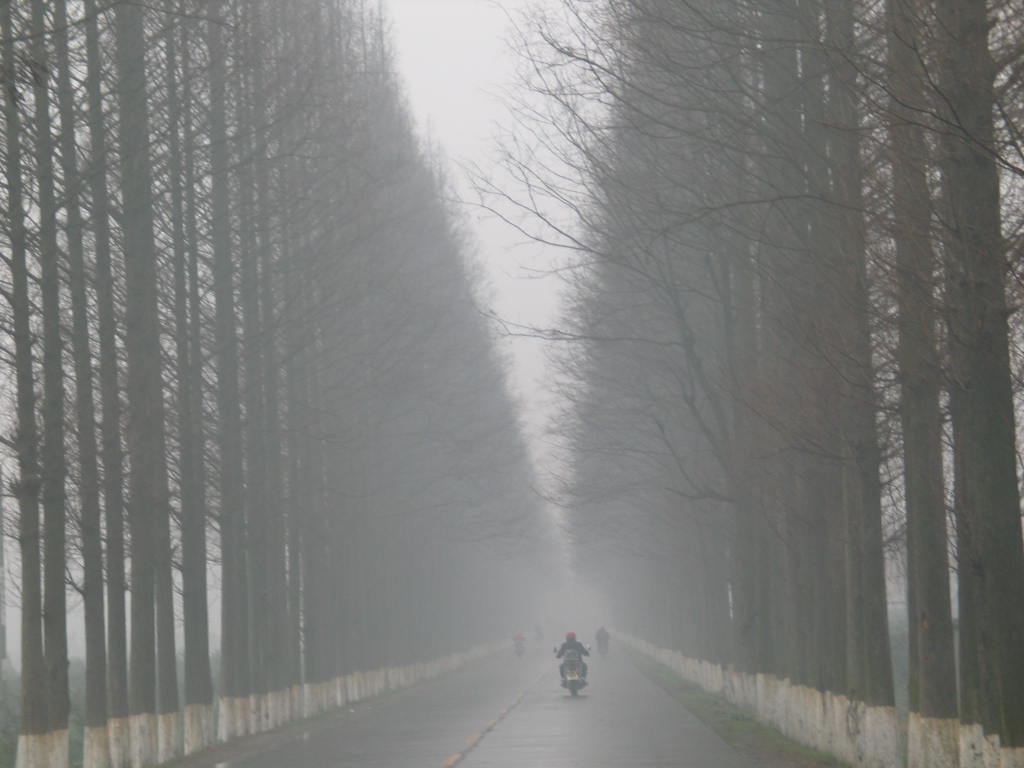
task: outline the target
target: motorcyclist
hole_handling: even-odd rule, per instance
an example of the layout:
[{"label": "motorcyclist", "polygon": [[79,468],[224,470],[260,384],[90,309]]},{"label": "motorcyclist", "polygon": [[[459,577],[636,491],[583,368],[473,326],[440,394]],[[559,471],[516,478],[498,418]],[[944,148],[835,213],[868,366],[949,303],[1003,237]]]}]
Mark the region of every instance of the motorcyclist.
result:
[{"label": "motorcyclist", "polygon": [[[556,658],[562,659],[568,650],[577,651],[580,655],[580,661],[582,668],[582,677],[586,679],[588,667],[581,657],[591,655],[586,647],[576,639],[576,633],[571,631],[566,634],[566,639],[561,646],[556,652]],[[566,663],[564,660],[560,666],[560,674],[563,680],[565,679],[565,669]]]},{"label": "motorcyclist", "polygon": [[603,654],[607,654],[609,646],[610,635],[604,626],[601,626],[596,633],[595,638],[599,651]]},{"label": "motorcyclist", "polygon": [[517,632],[513,639],[514,650],[518,656],[522,656],[525,648],[526,636],[521,632]]}]

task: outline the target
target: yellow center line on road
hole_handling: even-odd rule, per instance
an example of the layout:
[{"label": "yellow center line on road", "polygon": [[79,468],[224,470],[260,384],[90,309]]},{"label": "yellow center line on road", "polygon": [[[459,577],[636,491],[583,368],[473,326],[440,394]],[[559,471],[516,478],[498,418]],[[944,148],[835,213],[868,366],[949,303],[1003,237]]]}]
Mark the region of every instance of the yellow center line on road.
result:
[{"label": "yellow center line on road", "polygon": [[[441,764],[441,768],[453,768],[464,760],[470,751],[478,745],[485,735],[492,731],[507,715],[521,703],[529,689],[519,692],[516,698],[511,705],[500,710],[499,717],[489,722],[483,730],[467,738],[466,743],[470,745],[465,751],[451,755],[450,757]],[[538,678],[534,685],[538,682],[542,678]]]}]

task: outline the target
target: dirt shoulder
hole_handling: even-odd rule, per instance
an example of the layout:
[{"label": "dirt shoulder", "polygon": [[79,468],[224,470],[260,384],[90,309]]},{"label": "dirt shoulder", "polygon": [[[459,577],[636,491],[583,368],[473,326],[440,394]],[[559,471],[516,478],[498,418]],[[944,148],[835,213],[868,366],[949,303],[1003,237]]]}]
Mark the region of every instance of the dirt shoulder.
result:
[{"label": "dirt shoulder", "polygon": [[684,679],[668,667],[638,653],[631,653],[633,663],[647,677],[664,690],[728,744],[742,754],[755,759],[766,768],[843,768],[844,764],[837,761],[829,755],[810,749],[788,739],[777,731],[756,721],[752,716]]}]

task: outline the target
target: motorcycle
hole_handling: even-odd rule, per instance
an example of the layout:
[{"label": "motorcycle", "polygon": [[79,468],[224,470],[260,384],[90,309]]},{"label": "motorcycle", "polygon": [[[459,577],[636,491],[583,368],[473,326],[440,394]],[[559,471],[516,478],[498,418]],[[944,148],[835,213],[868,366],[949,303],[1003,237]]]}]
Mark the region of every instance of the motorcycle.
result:
[{"label": "motorcycle", "polygon": [[574,650],[569,650],[565,653],[564,662],[564,677],[562,678],[561,685],[569,690],[572,696],[577,696],[580,690],[588,685],[584,672],[583,662],[579,652]]}]

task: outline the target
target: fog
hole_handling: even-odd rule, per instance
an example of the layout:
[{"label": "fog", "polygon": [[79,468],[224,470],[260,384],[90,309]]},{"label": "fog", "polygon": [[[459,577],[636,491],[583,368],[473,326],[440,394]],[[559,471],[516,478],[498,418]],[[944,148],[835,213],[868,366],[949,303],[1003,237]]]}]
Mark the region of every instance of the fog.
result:
[{"label": "fog", "polygon": [[0,768],[268,768],[280,766],[805,765],[807,746],[844,764],[870,767],[1024,766],[1024,557],[1019,486],[1021,146],[1019,13],[1012,2],[775,0],[167,0],[146,4],[97,0],[13,0],[1,4],[0,357],[4,665],[0,677]]}]

